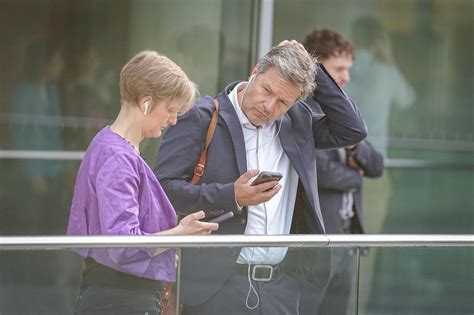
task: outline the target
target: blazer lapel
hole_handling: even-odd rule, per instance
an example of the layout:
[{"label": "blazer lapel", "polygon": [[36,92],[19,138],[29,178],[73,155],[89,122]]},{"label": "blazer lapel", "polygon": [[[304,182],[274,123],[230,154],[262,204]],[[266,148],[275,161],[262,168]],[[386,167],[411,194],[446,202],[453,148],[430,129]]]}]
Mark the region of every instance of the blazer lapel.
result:
[{"label": "blazer lapel", "polygon": [[[295,169],[301,181],[311,205],[315,212],[316,216],[321,224],[322,229],[324,230],[322,214],[318,205],[315,204],[318,203],[317,193],[318,195],[317,187],[316,174],[309,174],[305,166],[305,160],[297,144],[292,131],[292,123],[287,114],[285,114],[281,120],[281,129],[279,137],[283,148],[289,159],[291,164]],[[315,177],[310,179],[310,175]]]},{"label": "blazer lapel", "polygon": [[[295,169],[302,182],[305,187],[308,187],[309,182],[307,173],[304,167],[304,160],[302,156],[301,152],[296,144],[292,130],[292,123],[286,113],[278,123],[281,123],[280,138],[281,144],[292,165]],[[308,199],[312,201],[312,197]],[[314,209],[314,204],[312,204],[312,205]]]},{"label": "blazer lapel", "polygon": [[219,115],[224,121],[229,131],[236,155],[236,160],[239,172],[241,175],[247,171],[247,166],[246,153],[245,142],[241,125],[234,108],[232,104],[229,99],[226,91],[233,88],[235,85],[232,86],[230,85],[219,94],[217,98],[220,106]]}]

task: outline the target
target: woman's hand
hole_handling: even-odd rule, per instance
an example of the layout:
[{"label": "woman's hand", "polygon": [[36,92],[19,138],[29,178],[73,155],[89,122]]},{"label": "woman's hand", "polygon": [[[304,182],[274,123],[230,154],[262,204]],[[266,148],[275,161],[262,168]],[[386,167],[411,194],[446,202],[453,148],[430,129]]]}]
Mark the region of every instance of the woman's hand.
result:
[{"label": "woman's hand", "polygon": [[200,220],[205,218],[205,214],[204,211],[199,211],[186,216],[182,219],[176,227],[153,234],[156,235],[206,235],[212,233],[212,231],[216,231],[219,227],[218,223],[214,223],[202,222]]},{"label": "woman's hand", "polygon": [[205,235],[209,234],[213,231],[217,230],[219,226],[218,223],[213,223],[203,222],[199,220],[206,218],[204,211],[199,211],[186,216],[181,220],[176,228],[176,234],[181,235]]}]

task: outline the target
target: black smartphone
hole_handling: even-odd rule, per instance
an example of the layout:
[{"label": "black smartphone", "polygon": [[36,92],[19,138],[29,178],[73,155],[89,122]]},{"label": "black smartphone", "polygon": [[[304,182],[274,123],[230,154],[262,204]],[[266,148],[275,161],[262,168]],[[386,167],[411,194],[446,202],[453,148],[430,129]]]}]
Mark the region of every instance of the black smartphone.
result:
[{"label": "black smartphone", "polygon": [[225,221],[232,218],[234,215],[235,214],[231,211],[229,211],[212,219],[206,222],[208,222],[217,223]]},{"label": "black smartphone", "polygon": [[277,172],[262,171],[254,180],[251,184],[252,186],[255,185],[259,185],[259,184],[271,181],[278,181],[282,178],[282,174]]}]

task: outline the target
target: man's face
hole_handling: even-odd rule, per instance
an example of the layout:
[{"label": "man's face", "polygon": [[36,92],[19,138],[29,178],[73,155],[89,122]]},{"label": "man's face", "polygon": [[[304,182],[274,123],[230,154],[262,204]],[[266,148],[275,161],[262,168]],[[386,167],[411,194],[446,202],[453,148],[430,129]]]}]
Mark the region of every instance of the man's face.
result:
[{"label": "man's face", "polygon": [[352,66],[353,60],[352,55],[345,53],[341,53],[336,55],[332,55],[326,59],[323,60],[322,63],[325,67],[329,73],[340,87],[344,87],[350,80],[349,70]]},{"label": "man's face", "polygon": [[242,110],[252,124],[259,127],[265,124],[271,123],[285,114],[297,100],[300,95],[300,91],[297,85],[288,82],[283,79],[276,68],[270,68],[263,73],[257,73],[257,68],[255,68],[252,73],[251,79],[245,88],[239,94],[239,101]]}]

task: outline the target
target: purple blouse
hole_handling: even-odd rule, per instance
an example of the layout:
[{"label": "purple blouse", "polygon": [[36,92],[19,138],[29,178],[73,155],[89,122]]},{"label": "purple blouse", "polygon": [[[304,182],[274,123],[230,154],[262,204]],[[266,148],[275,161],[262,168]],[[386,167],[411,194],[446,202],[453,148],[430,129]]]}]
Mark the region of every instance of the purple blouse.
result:
[{"label": "purple blouse", "polygon": [[[67,235],[150,235],[176,226],[176,214],[170,202],[151,169],[127,141],[106,127],[95,136],[90,144],[81,163],[76,182],[67,231]],[[76,252],[85,257],[91,257],[100,263],[114,269],[141,277],[157,280],[175,281],[175,250],[170,249],[156,256],[156,248],[112,248],[110,249],[77,249]]]}]

